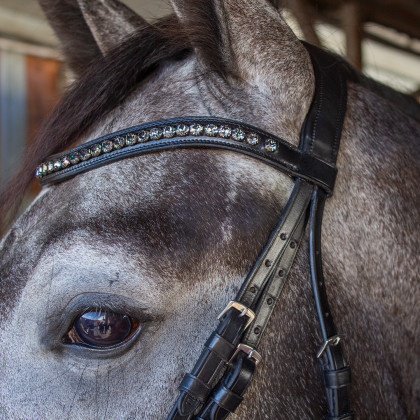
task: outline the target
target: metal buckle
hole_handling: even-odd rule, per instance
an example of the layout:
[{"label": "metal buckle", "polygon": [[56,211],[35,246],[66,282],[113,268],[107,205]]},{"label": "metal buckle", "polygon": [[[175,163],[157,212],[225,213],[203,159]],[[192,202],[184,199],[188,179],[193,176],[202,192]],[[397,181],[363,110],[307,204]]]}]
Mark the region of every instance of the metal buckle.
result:
[{"label": "metal buckle", "polygon": [[335,346],[340,342],[341,338],[337,335],[335,335],[325,341],[321,347],[318,351],[317,356],[318,359],[322,357],[328,346],[332,345]]},{"label": "metal buckle", "polygon": [[241,351],[247,354],[247,358],[250,359],[254,359],[255,361],[256,367],[262,360],[262,356],[253,348],[249,346],[242,343],[240,343],[237,347],[231,359],[230,358],[230,363],[235,358],[237,354]]},{"label": "metal buckle", "polygon": [[248,328],[253,321],[255,317],[255,313],[251,310],[242,304],[238,302],[234,301],[230,301],[228,305],[226,307],[220,314],[217,319],[221,319],[224,314],[232,307],[236,309],[241,312],[239,316],[241,317],[244,316],[248,316],[249,318],[245,327],[245,331]]}]

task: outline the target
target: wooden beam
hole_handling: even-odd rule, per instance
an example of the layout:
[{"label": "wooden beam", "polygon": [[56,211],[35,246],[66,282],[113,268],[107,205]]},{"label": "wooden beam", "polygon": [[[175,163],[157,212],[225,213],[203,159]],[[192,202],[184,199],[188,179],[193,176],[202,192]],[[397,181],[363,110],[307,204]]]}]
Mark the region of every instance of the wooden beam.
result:
[{"label": "wooden beam", "polygon": [[341,8],[341,17],[342,25],[346,38],[346,55],[349,62],[359,70],[362,70],[362,50],[363,28],[362,14],[360,4],[359,2],[353,0],[343,4]]},{"label": "wooden beam", "polygon": [[321,43],[319,38],[314,28],[313,21],[310,11],[311,5],[307,1],[303,0],[288,0],[287,5],[289,9],[292,13],[296,19],[301,29],[303,34],[306,41],[312,44],[320,47]]}]

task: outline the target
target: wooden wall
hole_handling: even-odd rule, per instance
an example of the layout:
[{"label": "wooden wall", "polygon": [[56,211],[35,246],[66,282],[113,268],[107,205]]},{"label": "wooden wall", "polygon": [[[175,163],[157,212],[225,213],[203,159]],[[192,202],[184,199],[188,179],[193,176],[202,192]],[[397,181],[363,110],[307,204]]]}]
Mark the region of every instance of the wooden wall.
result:
[{"label": "wooden wall", "polygon": [[[4,182],[11,177],[18,164],[26,146],[31,142],[44,120],[58,100],[60,95],[60,78],[61,64],[59,60],[43,56],[38,56],[25,52],[14,51],[0,48],[0,182]],[[34,186],[33,193],[38,191]]]}]

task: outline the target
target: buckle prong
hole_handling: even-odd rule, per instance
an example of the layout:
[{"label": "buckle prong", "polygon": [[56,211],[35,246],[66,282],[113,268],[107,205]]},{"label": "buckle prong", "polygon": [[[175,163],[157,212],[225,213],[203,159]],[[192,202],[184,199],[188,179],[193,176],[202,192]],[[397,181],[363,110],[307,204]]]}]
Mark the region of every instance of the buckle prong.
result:
[{"label": "buckle prong", "polygon": [[245,344],[241,343],[237,346],[237,347],[232,357],[231,358],[229,363],[233,361],[236,356],[240,351],[244,352],[247,356],[248,359],[254,359],[256,366],[262,361],[262,356],[253,348]]},{"label": "buckle prong", "polygon": [[229,309],[234,308],[240,311],[240,317],[246,316],[250,318],[249,319],[245,327],[245,330],[250,326],[253,321],[255,317],[255,313],[244,305],[238,302],[234,301],[230,301],[226,308],[222,311],[218,317],[218,319],[221,319]]},{"label": "buckle prong", "polygon": [[338,335],[334,335],[325,341],[320,348],[317,353],[317,357],[318,359],[322,357],[328,346],[332,345],[334,346],[338,345],[341,339]]}]

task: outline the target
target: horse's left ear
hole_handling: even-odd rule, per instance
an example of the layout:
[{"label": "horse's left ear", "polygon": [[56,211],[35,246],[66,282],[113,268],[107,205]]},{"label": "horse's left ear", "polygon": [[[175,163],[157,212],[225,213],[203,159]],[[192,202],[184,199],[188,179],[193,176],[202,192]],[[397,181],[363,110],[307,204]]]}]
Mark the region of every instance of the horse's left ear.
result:
[{"label": "horse's left ear", "polygon": [[288,95],[288,90],[295,92],[301,87],[311,90],[313,84],[311,63],[305,48],[282,18],[278,10],[273,7],[268,0],[171,0],[172,5],[185,30],[190,34],[191,42],[201,60],[211,69],[235,76],[271,95],[281,88],[283,95]]},{"label": "horse's left ear", "polygon": [[129,8],[117,0],[38,0],[50,23],[54,29],[62,45],[63,52],[69,65],[76,74],[80,74],[89,65],[90,61],[103,55],[121,43],[132,33],[149,24]]}]

